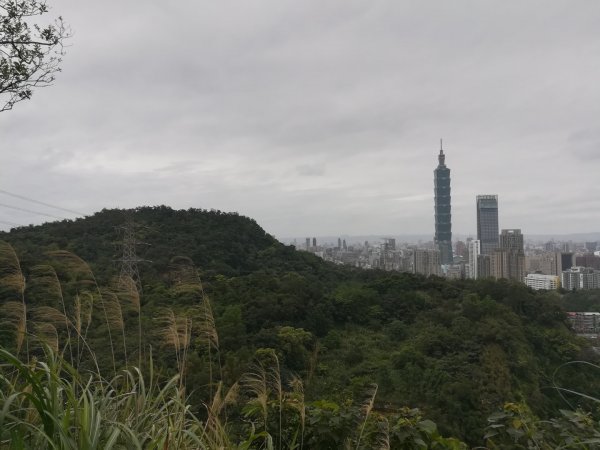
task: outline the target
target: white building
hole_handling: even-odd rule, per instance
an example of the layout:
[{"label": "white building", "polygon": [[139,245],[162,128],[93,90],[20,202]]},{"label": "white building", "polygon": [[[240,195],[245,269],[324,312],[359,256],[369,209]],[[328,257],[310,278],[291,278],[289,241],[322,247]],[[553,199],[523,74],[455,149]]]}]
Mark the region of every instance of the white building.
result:
[{"label": "white building", "polygon": [[467,278],[473,279],[477,279],[479,274],[478,256],[481,252],[481,240],[471,240],[467,242],[468,246],[468,267]]},{"label": "white building", "polygon": [[560,286],[560,278],[556,275],[534,274],[528,274],[525,278],[525,284],[535,290],[557,290]]},{"label": "white building", "polygon": [[561,283],[563,288],[567,290],[581,290],[596,289],[600,288],[600,273],[591,268],[579,267],[571,267],[573,268],[563,271],[562,274]]}]

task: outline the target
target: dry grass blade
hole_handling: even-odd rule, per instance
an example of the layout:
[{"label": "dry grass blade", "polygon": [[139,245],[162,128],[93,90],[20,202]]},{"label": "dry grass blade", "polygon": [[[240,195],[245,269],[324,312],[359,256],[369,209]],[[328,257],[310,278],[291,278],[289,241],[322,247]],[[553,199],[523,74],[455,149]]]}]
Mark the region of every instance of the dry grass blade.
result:
[{"label": "dry grass blade", "polygon": [[201,320],[199,325],[200,329],[200,333],[206,340],[210,346],[218,351],[219,349],[219,339],[214,317],[210,301],[207,295],[203,295],[203,299],[200,312]]},{"label": "dry grass blade", "polygon": [[130,276],[122,276],[112,282],[118,297],[124,299],[127,304],[134,309],[137,315],[138,323],[138,366],[141,366],[142,356],[142,336],[141,313],[141,299],[136,282]]},{"label": "dry grass blade", "polygon": [[79,335],[81,335],[83,327],[86,326],[83,335],[84,338],[92,320],[94,303],[94,296],[89,292],[85,292],[76,294],[75,303],[74,314],[76,326]]},{"label": "dry grass blade", "polygon": [[158,334],[164,344],[172,346],[176,349],[179,349],[179,342],[175,315],[172,309],[168,308],[163,308],[155,319],[159,323]]},{"label": "dry grass blade", "polygon": [[112,282],[113,291],[130,306],[138,313],[141,311],[141,306],[140,295],[135,282],[132,278],[127,276],[122,276],[124,277],[115,278]]},{"label": "dry grass blade", "polygon": [[[67,331],[67,346],[69,350],[71,364],[74,364],[70,324],[68,319],[67,306],[64,299],[62,287],[55,269],[50,265],[37,265],[31,269],[28,280],[28,292],[39,290],[43,292],[45,302],[50,301],[51,304],[59,305],[64,317],[64,326]],[[55,327],[59,325],[53,324]]]},{"label": "dry grass blade", "polygon": [[114,293],[107,291],[103,292],[104,303],[106,311],[107,321],[108,325],[113,329],[122,330],[124,329],[124,323],[121,305],[118,298]]},{"label": "dry grass blade", "polygon": [[83,259],[76,255],[68,251],[64,250],[57,250],[53,251],[47,252],[47,255],[63,263],[71,274],[83,274],[90,275],[93,279],[93,273],[91,269],[87,263]]},{"label": "dry grass blade", "polygon": [[0,241],[0,285],[5,289],[10,289],[22,294],[25,289],[25,279],[22,273],[19,259],[13,247],[8,243],[4,241]]},{"label": "dry grass blade", "polygon": [[157,329],[158,336],[164,344],[173,348],[175,353],[178,367],[181,376],[180,379],[181,385],[183,385],[186,371],[186,367],[187,353],[192,340],[192,321],[189,317],[182,315],[176,315],[171,308],[163,308],[155,319],[159,325]]},{"label": "dry grass blade", "polygon": [[8,324],[15,329],[15,342],[16,354],[19,354],[25,340],[27,331],[26,324],[26,318],[27,312],[25,303],[14,301],[7,301],[2,306],[2,310],[3,322]]},{"label": "dry grass blade", "polygon": [[186,257],[178,256],[171,259],[169,267],[170,280],[176,292],[192,292],[201,293],[202,288],[197,275],[197,271],[191,259]]},{"label": "dry grass blade", "polygon": [[109,291],[105,291],[101,297],[102,299],[101,303],[104,310],[105,319],[110,331],[111,330],[120,330],[122,338],[125,364],[128,365],[127,347],[126,343],[125,326],[122,311],[121,304],[117,295]]},{"label": "dry grass blade", "polygon": [[192,322],[190,318],[182,315],[176,315],[171,308],[164,308],[156,318],[160,325],[161,325],[158,330],[159,336],[164,344],[174,347],[177,350],[182,350],[188,348],[191,342],[191,328]]},{"label": "dry grass blade", "polygon": [[32,315],[34,319],[38,322],[43,322],[51,324],[55,327],[65,327],[69,324],[68,320],[62,312],[55,308],[47,306],[40,306],[32,308]]},{"label": "dry grass blade", "polygon": [[62,265],[70,276],[77,281],[78,291],[82,292],[87,291],[99,291],[98,284],[93,273],[88,263],[75,254],[65,250],[58,250],[45,253],[50,257]]},{"label": "dry grass blade", "polygon": [[378,388],[377,384],[373,383],[369,388],[366,399],[363,403],[361,409],[364,415],[364,420],[363,420],[356,446],[356,449],[359,449],[361,440],[365,429],[366,424],[373,409],[375,400],[377,394]]},{"label": "dry grass blade", "polygon": [[301,439],[300,448],[303,448],[304,442],[304,434],[306,422],[306,410],[304,390],[304,385],[301,378],[294,375],[289,382],[289,385],[291,389],[290,397],[288,401],[288,404],[299,413],[300,418],[301,432]]},{"label": "dry grass blade", "polygon": [[218,386],[217,391],[213,397],[212,402],[210,406],[210,412],[212,416],[217,417],[219,416],[225,407],[236,404],[237,400],[239,396],[239,383],[234,383],[229,389],[225,395],[222,394],[223,386],[222,382],[219,382]]},{"label": "dry grass blade", "polygon": [[381,430],[378,437],[376,441],[378,450],[390,450],[390,449],[389,422],[386,417],[381,416],[379,420],[384,425],[379,429]]},{"label": "dry grass blade", "polygon": [[[57,330],[57,328],[64,328],[69,332],[70,324],[67,318],[62,312],[55,308],[47,306],[32,307],[32,315],[35,321],[34,335],[40,340],[40,333],[43,338],[42,341],[50,347],[53,351],[58,352],[59,348],[59,340]],[[70,346],[70,337],[67,340],[67,345]],[[73,358],[71,354],[71,362]]]},{"label": "dry grass blade", "polygon": [[37,340],[44,345],[48,346],[54,353],[59,353],[59,339],[57,330],[55,326],[50,323],[43,322],[45,323],[34,323],[34,333]]},{"label": "dry grass blade", "polygon": [[260,412],[260,414],[266,431],[268,412],[269,391],[268,382],[268,377],[265,368],[260,364],[254,364],[249,371],[245,373],[241,379],[241,383],[244,390],[253,398],[247,403],[246,410],[246,415],[250,416]]},{"label": "dry grass blade", "polygon": [[50,298],[54,297],[57,301],[62,303],[62,288],[55,270],[51,265],[37,265],[30,270],[28,280],[28,290],[32,288],[38,287],[42,289],[46,297]]},{"label": "dry grass blade", "polygon": [[20,300],[22,305],[22,319],[17,322],[17,355],[18,355],[24,343],[26,347],[26,356],[29,361],[29,351],[27,339],[27,322],[25,298],[24,294],[26,286],[25,278],[22,273],[19,259],[13,247],[5,241],[0,241],[0,284],[2,291],[7,292],[13,291],[10,295],[16,294]]}]

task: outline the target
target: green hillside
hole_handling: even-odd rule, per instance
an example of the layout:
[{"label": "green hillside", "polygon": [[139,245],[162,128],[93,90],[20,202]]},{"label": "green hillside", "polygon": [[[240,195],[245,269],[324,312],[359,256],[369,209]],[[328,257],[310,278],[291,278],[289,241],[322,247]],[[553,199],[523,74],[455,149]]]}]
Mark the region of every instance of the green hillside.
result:
[{"label": "green hillside", "polygon": [[[233,386],[255,368],[276,367],[281,385],[288,388],[301,379],[307,417],[306,448],[336,448],[356,430],[356,414],[373,398],[370,413],[386,421],[400,417],[417,424],[421,415],[435,422],[441,434],[454,436],[472,445],[483,444],[490,417],[503,409],[540,418],[556,417],[560,408],[588,407],[582,397],[566,393],[563,400],[556,387],[587,393],[598,392],[597,370],[591,366],[564,364],[576,360],[594,360],[594,353],[569,330],[558,293],[535,293],[524,286],[504,281],[454,281],[388,272],[360,270],[336,266],[282,244],[263,231],[255,221],[235,214],[200,210],[177,211],[163,206],[139,208],[131,212],[136,228],[137,247],[143,292],[140,298],[132,285],[117,285],[125,211],[107,209],[87,218],[15,229],[0,236],[4,244],[1,257],[0,300],[3,304],[2,344],[13,352],[42,354],[34,339],[17,347],[19,332],[11,309],[24,298],[30,334],[47,322],[55,328],[56,345],[79,370],[93,370],[95,363],[107,376],[128,364],[147,366],[150,347],[158,373],[165,379],[179,371],[183,375],[192,407],[201,417],[218,388]],[[232,407],[229,418],[233,434],[244,435],[244,425],[257,411]],[[294,428],[294,420],[281,424],[263,423],[273,436]],[[377,435],[377,424],[365,421],[363,446]],[[79,326],[76,337],[69,325],[62,327],[55,310]],[[16,261],[9,249],[14,247],[26,285],[18,284]],[[254,390],[239,394],[252,400]]]}]

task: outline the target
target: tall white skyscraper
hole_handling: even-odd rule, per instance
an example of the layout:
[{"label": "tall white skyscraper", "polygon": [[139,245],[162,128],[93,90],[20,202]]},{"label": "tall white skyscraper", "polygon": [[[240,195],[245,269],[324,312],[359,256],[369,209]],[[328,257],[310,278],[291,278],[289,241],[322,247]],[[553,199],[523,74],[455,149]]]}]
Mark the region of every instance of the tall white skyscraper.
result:
[{"label": "tall white skyscraper", "polygon": [[468,256],[468,261],[469,267],[467,277],[471,279],[477,279],[479,274],[478,261],[478,257],[481,252],[481,240],[471,240],[467,242]]}]

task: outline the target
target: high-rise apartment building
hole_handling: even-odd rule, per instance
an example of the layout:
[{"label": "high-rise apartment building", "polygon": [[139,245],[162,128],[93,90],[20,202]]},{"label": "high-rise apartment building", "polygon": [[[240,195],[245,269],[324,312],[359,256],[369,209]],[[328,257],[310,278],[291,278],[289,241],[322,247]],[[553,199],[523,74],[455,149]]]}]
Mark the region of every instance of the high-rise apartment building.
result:
[{"label": "high-rise apartment building", "polygon": [[562,272],[561,282],[564,289],[569,290],[581,290],[596,289],[600,288],[600,272],[597,271],[591,268],[579,267],[572,267]]},{"label": "high-rise apartment building", "polygon": [[492,276],[491,265],[491,255],[486,255],[480,254],[477,259],[478,260],[477,264],[478,274],[478,279],[484,278],[488,278]]},{"label": "high-rise apartment building", "polygon": [[560,276],[562,272],[562,254],[559,252],[552,251],[554,252],[546,252],[539,254],[526,256],[526,273],[536,273],[548,275],[556,275]]},{"label": "high-rise apartment building", "polygon": [[517,251],[524,252],[524,241],[523,236],[520,229],[503,229],[499,237],[499,248]]},{"label": "high-rise apartment building", "polygon": [[499,246],[498,235],[499,231],[498,220],[498,195],[479,195],[476,197],[477,215],[477,238],[481,243],[481,254],[486,255],[490,255]]},{"label": "high-rise apartment building", "polygon": [[468,270],[467,277],[471,279],[475,279],[479,278],[479,267],[480,245],[480,240],[471,240],[467,242],[468,250]]},{"label": "high-rise apartment building", "polygon": [[438,156],[438,165],[434,172],[434,200],[435,222],[435,235],[434,240],[436,245],[440,252],[441,264],[453,264],[453,259],[451,221],[451,203],[450,180],[450,170],[445,164],[445,156],[442,148],[440,148],[440,152]]},{"label": "high-rise apartment building", "polygon": [[567,270],[575,265],[574,258],[574,254],[570,252],[566,251],[568,252],[562,252],[561,255],[561,266],[563,270]]},{"label": "high-rise apartment building", "polygon": [[441,275],[440,260],[440,250],[420,249],[415,249],[413,255],[413,267],[414,273],[422,274],[427,276],[432,275]]},{"label": "high-rise apartment building", "polygon": [[587,254],[575,256],[575,266],[584,267],[588,267],[600,270],[600,258],[592,253]]},{"label": "high-rise apartment building", "polygon": [[499,247],[491,253],[491,274],[495,279],[505,278],[524,282],[525,272],[525,259],[523,243],[523,236],[520,229],[506,229],[501,232],[499,239]]}]

